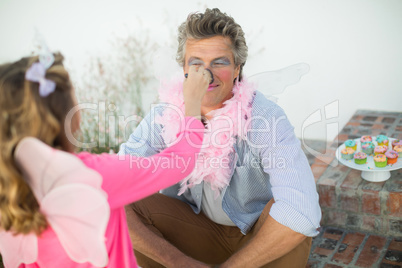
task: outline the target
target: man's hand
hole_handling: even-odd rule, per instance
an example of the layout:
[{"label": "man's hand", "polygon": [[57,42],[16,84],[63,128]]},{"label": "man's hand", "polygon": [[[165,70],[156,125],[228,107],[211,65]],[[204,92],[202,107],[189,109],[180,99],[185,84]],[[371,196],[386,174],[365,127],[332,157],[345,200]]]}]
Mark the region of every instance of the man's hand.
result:
[{"label": "man's hand", "polygon": [[199,66],[192,65],[189,69],[188,76],[183,83],[183,92],[185,107],[185,115],[190,116],[199,117],[201,114],[201,103],[204,96],[208,88],[209,83],[211,79],[211,76],[209,72],[205,70],[203,66]]}]

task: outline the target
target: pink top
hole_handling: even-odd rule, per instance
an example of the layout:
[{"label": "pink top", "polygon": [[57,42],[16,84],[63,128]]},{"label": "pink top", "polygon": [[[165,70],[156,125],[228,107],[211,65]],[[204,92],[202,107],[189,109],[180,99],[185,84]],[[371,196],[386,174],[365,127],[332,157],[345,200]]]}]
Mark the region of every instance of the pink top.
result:
[{"label": "pink top", "polygon": [[[43,181],[43,169],[54,174],[51,168],[57,164],[52,163],[51,167],[46,163],[40,166],[29,163],[30,167],[24,170],[38,174],[27,179],[49,222],[50,227],[38,237],[31,235],[24,236],[20,235],[14,237],[8,232],[0,231],[0,249],[6,267],[86,267],[137,267],[127,227],[124,206],[157,192],[178,182],[190,174],[193,170],[204,134],[204,126],[200,121],[190,117],[185,117],[186,129],[179,134],[178,142],[174,145],[153,156],[145,158],[104,154],[100,155],[94,155],[87,153],[81,153],[77,155],[84,165],[102,176],[98,190],[95,182],[96,178],[89,182],[90,172],[79,178],[81,171],[72,179],[64,180],[55,174],[56,179],[48,185]],[[55,204],[67,207],[72,203],[76,203],[74,209],[65,218],[52,215],[61,214]],[[18,146],[16,154],[21,154],[20,164],[26,162],[23,158],[32,159],[32,154],[28,156],[23,145],[20,151]],[[49,158],[56,159],[60,154],[65,158],[76,158],[72,155],[52,149],[53,155]],[[29,138],[20,143],[29,144],[33,139],[35,143],[41,143],[35,139]],[[93,225],[89,228],[80,226],[81,220]],[[47,198],[58,189],[64,189],[52,198]],[[76,217],[73,221],[67,218],[71,214]],[[102,204],[102,198],[106,201],[106,211]],[[68,177],[70,174],[62,173],[61,177]],[[94,211],[94,216],[88,215],[88,211]],[[84,187],[85,196],[79,195]],[[171,161],[171,165],[166,165],[167,161]],[[86,233],[95,233],[92,237]],[[59,183],[59,188],[52,187]],[[39,146],[51,148],[43,144]],[[65,191],[70,187],[73,191]],[[45,203],[50,199],[55,201]],[[100,208],[94,208],[98,203]],[[92,210],[85,210],[88,206]],[[52,209],[57,212],[52,214]],[[57,169],[63,169],[62,165]],[[94,222],[94,218],[100,219]]]},{"label": "pink top", "polygon": [[388,149],[389,148],[385,145],[379,145],[381,146],[376,146],[374,150],[374,152],[384,154]]},{"label": "pink top", "polygon": [[390,159],[397,158],[398,158],[399,154],[395,151],[394,150],[390,150],[386,152],[385,155],[387,158],[392,158]]},{"label": "pink top", "polygon": [[396,147],[394,146],[401,145],[402,145],[402,141],[398,139],[396,139],[392,141],[392,148],[394,151],[395,149],[394,148]]},{"label": "pink top", "polygon": [[362,143],[367,142],[372,142],[372,137],[370,136],[362,136],[360,140]]},{"label": "pink top", "polygon": [[349,154],[347,155],[352,154],[356,151],[355,150],[349,147],[347,148],[345,148],[341,150],[341,153],[344,154]]},{"label": "pink top", "polygon": [[402,145],[396,145],[394,148],[395,151],[399,153],[400,152],[402,152]]},{"label": "pink top", "polygon": [[375,156],[374,155],[374,160],[377,162],[383,162],[387,161],[387,157],[383,154],[379,154]]},{"label": "pink top", "polygon": [[363,159],[367,158],[367,154],[363,152],[359,152],[355,154],[354,157],[356,159]]}]

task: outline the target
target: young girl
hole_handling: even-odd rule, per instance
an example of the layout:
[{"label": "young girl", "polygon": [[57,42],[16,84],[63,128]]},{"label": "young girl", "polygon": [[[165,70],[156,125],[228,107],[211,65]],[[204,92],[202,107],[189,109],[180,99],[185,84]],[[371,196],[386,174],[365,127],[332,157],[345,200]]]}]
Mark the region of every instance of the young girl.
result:
[{"label": "young girl", "polygon": [[[141,158],[103,154],[98,156],[87,153],[73,154],[74,149],[65,133],[76,130],[79,125],[79,114],[74,115],[70,123],[65,123],[67,114],[77,104],[68,74],[62,64],[63,58],[61,54],[54,54],[54,59],[48,64],[37,57],[24,58],[14,63],[0,65],[0,252],[6,267],[137,267],[131,244],[125,218],[124,205],[134,202],[180,181],[191,173],[203,138],[203,125],[196,117],[200,116],[201,101],[207,89],[210,78],[208,73],[201,67],[192,67],[183,84],[183,91],[186,108],[183,118],[183,131],[178,135],[177,144],[149,158]],[[160,165],[170,160],[171,165]]]}]

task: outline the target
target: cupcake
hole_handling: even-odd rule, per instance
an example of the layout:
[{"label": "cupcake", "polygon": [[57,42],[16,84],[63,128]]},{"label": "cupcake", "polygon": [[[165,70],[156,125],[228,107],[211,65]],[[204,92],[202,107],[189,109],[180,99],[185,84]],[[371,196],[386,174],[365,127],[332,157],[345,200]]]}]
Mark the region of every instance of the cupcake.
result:
[{"label": "cupcake", "polygon": [[376,155],[381,154],[385,154],[385,153],[388,149],[388,147],[384,145],[380,146],[376,146],[374,149],[374,154]]},{"label": "cupcake", "polygon": [[387,164],[387,157],[383,154],[378,154],[374,156],[374,162],[376,167],[385,167]]},{"label": "cupcake", "polygon": [[402,157],[402,145],[397,145],[394,147],[394,151],[396,151],[399,155],[399,157]]},{"label": "cupcake", "polygon": [[353,159],[354,154],[355,152],[356,151],[351,148],[345,148],[341,150],[341,157],[346,160],[350,160]]},{"label": "cupcake", "polygon": [[357,148],[357,145],[355,141],[350,139],[345,142],[345,147],[348,148],[352,148],[355,152]]},{"label": "cupcake", "polygon": [[388,146],[388,141],[389,143],[388,137],[384,135],[378,135],[376,139],[377,143],[379,146],[384,145]]},{"label": "cupcake", "polygon": [[361,144],[362,151],[368,155],[370,155],[374,153],[374,147],[375,147],[373,142],[365,142]]},{"label": "cupcake", "polygon": [[368,142],[372,142],[372,137],[370,136],[362,136],[360,140],[362,144],[363,143]]},{"label": "cupcake", "polygon": [[392,150],[385,152],[385,156],[387,157],[387,164],[395,164],[397,161],[399,155],[396,151]]},{"label": "cupcake", "polygon": [[402,141],[398,139],[396,139],[392,141],[392,148],[391,146],[392,150],[396,150],[393,148],[397,145],[402,145]]},{"label": "cupcake", "polygon": [[367,160],[367,154],[363,152],[359,152],[354,154],[354,162],[357,164],[365,164]]}]

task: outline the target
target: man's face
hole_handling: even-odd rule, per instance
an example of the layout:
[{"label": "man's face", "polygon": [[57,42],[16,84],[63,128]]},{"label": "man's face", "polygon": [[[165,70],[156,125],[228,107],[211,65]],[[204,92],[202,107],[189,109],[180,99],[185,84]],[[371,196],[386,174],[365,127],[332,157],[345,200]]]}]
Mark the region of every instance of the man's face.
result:
[{"label": "man's face", "polygon": [[208,90],[203,99],[202,104],[202,114],[204,115],[210,111],[222,107],[222,103],[232,97],[232,91],[234,80],[239,74],[240,66],[235,66],[233,54],[231,48],[231,42],[228,37],[217,36],[200,40],[190,39],[186,41],[185,50],[185,61],[183,69],[184,73],[188,73],[189,68],[191,65],[202,66],[211,70],[214,77],[214,82],[209,86]]}]

